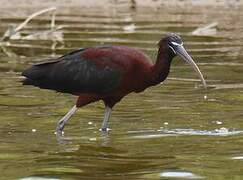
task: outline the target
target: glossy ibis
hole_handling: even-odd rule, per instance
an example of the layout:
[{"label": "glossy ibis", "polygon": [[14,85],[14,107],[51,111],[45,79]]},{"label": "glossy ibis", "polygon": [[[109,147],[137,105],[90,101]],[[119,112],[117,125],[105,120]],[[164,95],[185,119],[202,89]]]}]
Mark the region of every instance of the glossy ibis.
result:
[{"label": "glossy ibis", "polygon": [[105,113],[101,131],[107,131],[108,127],[108,122],[112,109],[123,97],[132,92],[138,93],[143,91],[148,87],[156,85],[165,80],[169,73],[171,62],[174,57],[178,55],[185,61],[190,64],[193,69],[197,72],[205,88],[206,87],[206,83],[199,69],[183,47],[183,43],[180,37],[174,33],[170,33],[161,39],[158,44],[159,48],[156,62],[153,65],[145,54],[138,50],[124,46],[103,46],[83,48],[74,51],[55,59],[50,59],[36,64],[23,72],[22,75],[26,77],[23,82],[24,85],[32,85],[40,88],[49,89],[64,93],[69,93],[78,96],[77,102],[63,118],[58,123],[56,130],[61,133],[66,123],[79,107],[80,107],[96,101],[103,100],[105,105]]}]

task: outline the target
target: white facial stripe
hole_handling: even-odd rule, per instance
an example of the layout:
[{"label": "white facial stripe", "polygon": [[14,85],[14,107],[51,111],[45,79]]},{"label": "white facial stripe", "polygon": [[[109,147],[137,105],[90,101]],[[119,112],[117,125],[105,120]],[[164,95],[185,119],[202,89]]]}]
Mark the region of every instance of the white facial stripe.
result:
[{"label": "white facial stripe", "polygon": [[169,46],[170,50],[171,48],[174,53],[175,55],[176,53],[176,51],[172,48],[174,47]]},{"label": "white facial stripe", "polygon": [[183,45],[183,41],[181,44],[179,44],[175,42],[171,42],[172,44],[178,46],[182,46]]}]

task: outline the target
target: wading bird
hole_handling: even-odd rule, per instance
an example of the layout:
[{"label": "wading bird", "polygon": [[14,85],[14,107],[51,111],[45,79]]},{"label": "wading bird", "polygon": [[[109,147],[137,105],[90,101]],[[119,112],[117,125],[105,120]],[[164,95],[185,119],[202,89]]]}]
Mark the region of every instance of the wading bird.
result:
[{"label": "wading bird", "polygon": [[26,77],[23,81],[23,85],[32,85],[40,88],[49,89],[64,93],[69,93],[78,97],[76,105],[72,107],[68,113],[58,122],[56,130],[59,133],[63,131],[65,124],[78,108],[93,102],[101,100],[104,101],[105,107],[105,113],[101,131],[108,131],[108,122],[112,109],[123,97],[132,92],[138,93],[143,91],[148,87],[156,85],[165,80],[169,73],[171,62],[176,55],[180,56],[183,60],[190,64],[192,68],[196,71],[205,87],[206,87],[206,83],[201,72],[193,60],[184,49],[182,39],[176,34],[170,33],[160,40],[158,44],[159,48],[157,58],[155,64],[152,64],[148,57],[145,54],[138,50],[124,46],[103,46],[84,48],[76,50],[56,59],[50,59],[46,61],[38,63],[23,72],[22,75]]}]

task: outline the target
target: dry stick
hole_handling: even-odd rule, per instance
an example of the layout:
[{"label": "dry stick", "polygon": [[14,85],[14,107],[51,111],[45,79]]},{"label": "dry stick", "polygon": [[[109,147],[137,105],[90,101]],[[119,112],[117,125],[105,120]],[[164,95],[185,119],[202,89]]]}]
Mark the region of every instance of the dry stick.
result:
[{"label": "dry stick", "polygon": [[55,29],[55,25],[56,13],[54,12],[52,13],[51,26],[51,30],[54,30]]},{"label": "dry stick", "polygon": [[195,30],[191,32],[191,34],[196,35],[202,35],[209,30],[213,28],[217,27],[218,23],[217,22],[213,22],[213,23],[208,24],[202,27],[199,27]]},{"label": "dry stick", "polygon": [[[49,8],[45,9],[44,9],[32,14],[22,23],[15,28],[16,29],[11,30],[11,33],[9,29],[6,31],[1,39],[1,41],[4,41],[6,39],[10,39],[11,37],[12,36],[25,27],[29,22],[30,21],[35,17],[44,13],[51,11],[54,11],[58,8],[54,7]],[[52,25],[56,23],[52,22]],[[51,21],[55,21],[55,17],[54,20]]]},{"label": "dry stick", "polygon": [[56,7],[52,7],[47,9],[41,10],[31,15],[21,24],[16,28],[15,29],[16,32],[20,31],[24,26],[26,26],[29,21],[35,17],[42,14],[47,12],[56,10]]},{"label": "dry stick", "polygon": [[[51,24],[51,28],[50,26],[52,32],[53,30],[53,32],[58,29],[55,29],[55,24],[56,14],[54,11],[52,14]],[[56,47],[57,45],[57,41],[52,39],[52,43],[51,47],[53,56],[55,56]]]}]

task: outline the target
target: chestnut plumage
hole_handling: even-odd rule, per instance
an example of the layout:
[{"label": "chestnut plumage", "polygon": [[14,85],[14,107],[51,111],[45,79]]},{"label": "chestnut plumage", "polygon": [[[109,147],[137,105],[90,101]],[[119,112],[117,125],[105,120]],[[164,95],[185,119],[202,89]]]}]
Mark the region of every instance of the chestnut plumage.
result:
[{"label": "chestnut plumage", "polygon": [[169,73],[171,61],[177,55],[190,64],[192,67],[198,74],[204,86],[206,87],[205,81],[199,69],[183,47],[183,43],[180,37],[176,34],[170,33],[160,40],[158,44],[159,48],[157,58],[155,64],[152,64],[149,58],[142,52],[138,50],[124,46],[104,46],[84,48],[76,50],[58,58],[54,59],[50,59],[36,64],[23,72],[22,75],[26,77],[23,83],[25,85],[31,85],[46,89],[49,89],[64,93],[69,93],[78,96],[78,99],[75,106],[58,122],[57,128],[57,132],[61,132],[63,129],[65,124],[78,108],[85,105],[99,100],[103,100],[106,107],[104,120],[101,130],[106,131],[108,127],[108,122],[111,112],[113,106],[123,98],[123,97],[132,92],[140,92],[151,86],[156,85],[165,80]]}]

